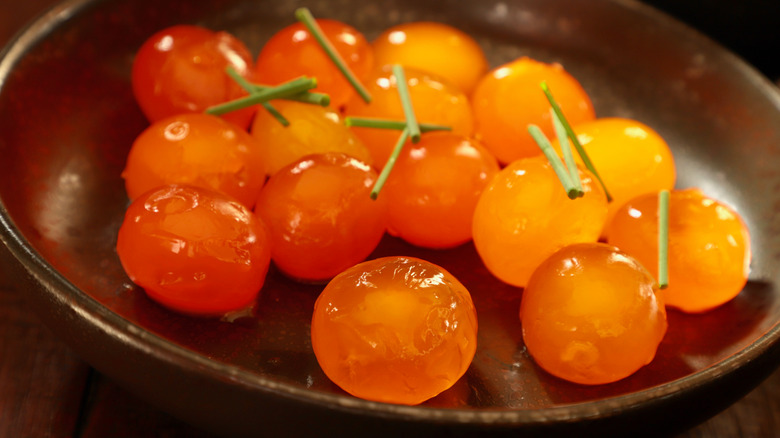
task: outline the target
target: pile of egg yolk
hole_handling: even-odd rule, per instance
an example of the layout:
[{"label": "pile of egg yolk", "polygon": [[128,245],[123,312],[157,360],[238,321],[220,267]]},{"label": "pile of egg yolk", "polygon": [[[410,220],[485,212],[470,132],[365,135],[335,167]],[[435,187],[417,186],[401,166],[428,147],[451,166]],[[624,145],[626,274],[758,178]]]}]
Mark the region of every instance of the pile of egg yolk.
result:
[{"label": "pile of egg yolk", "polygon": [[480,194],[499,169],[498,163],[492,155],[476,141],[470,138],[448,132],[431,132],[422,135],[420,142],[405,145],[380,195],[388,201],[388,232],[414,245],[429,248],[447,248],[456,246],[471,240],[473,213]]},{"label": "pile of egg yolk", "polygon": [[[251,77],[252,56],[246,45],[228,32],[219,32],[193,25],[176,25],[160,31],[146,40],[136,53],[132,66],[131,81],[135,98],[146,117],[151,122],[183,113],[200,113],[212,106],[248,95],[237,83],[224,73],[228,66],[247,79]],[[247,128],[255,111],[252,107],[224,114],[224,118],[243,128]]]},{"label": "pile of egg yolk", "polygon": [[345,269],[366,259],[379,243],[386,230],[386,204],[383,199],[371,200],[370,193],[377,179],[377,173],[368,165],[352,157],[336,153],[308,155],[283,168],[269,179],[260,194],[255,211],[267,224],[272,245],[272,258],[276,267],[288,276],[300,281],[311,282],[320,282],[328,280]]},{"label": "pile of egg yolk", "polygon": [[582,198],[569,199],[552,167],[544,156],[520,159],[502,169],[492,180],[482,193],[475,209],[473,221],[473,238],[476,249],[488,270],[499,279],[509,284],[520,287],[524,287],[535,268],[551,254],[566,245],[583,242],[596,242],[606,219],[607,209],[606,197],[601,187],[587,170],[578,169],[585,194]]},{"label": "pile of egg yolk", "polygon": [[506,164],[520,158],[540,155],[541,151],[526,129],[529,124],[537,125],[549,139],[555,135],[550,114],[550,105],[539,84],[545,81],[570,124],[574,125],[595,118],[594,108],[589,97],[578,81],[558,64],[547,64],[524,56],[491,71],[480,80],[472,96],[472,103],[476,135],[501,163]]},{"label": "pile of egg yolk", "polygon": [[373,48],[376,66],[396,64],[429,72],[441,77],[460,89],[465,95],[470,95],[477,82],[488,70],[488,64],[482,49],[473,38],[460,30],[446,24],[433,22],[412,22],[397,25],[387,29],[371,43]]},{"label": "pile of egg yolk", "polygon": [[371,155],[360,139],[344,123],[343,119],[339,113],[329,108],[299,102],[279,100],[273,102],[273,106],[291,123],[285,127],[273,116],[262,108],[258,111],[252,124],[251,135],[258,141],[260,152],[267,167],[268,175],[273,175],[282,168],[308,155],[332,152],[347,154],[368,164],[372,163]]},{"label": "pile of egg yolk", "polygon": [[[443,80],[428,73],[410,68],[403,68],[417,122],[435,124],[450,127],[453,133],[469,136],[473,130],[473,119],[468,98],[457,88]],[[406,120],[396,83],[396,78],[389,65],[374,72],[365,84],[372,96],[372,102],[368,105],[358,97],[353,97],[346,105],[345,112],[347,116],[378,118],[401,121]],[[369,150],[373,158],[373,165],[377,168],[382,168],[386,163],[399,136],[399,131],[357,127],[353,130]]]},{"label": "pile of egg yolk", "polygon": [[[281,30],[268,40],[259,53],[255,67],[255,77],[260,84],[277,85],[304,75],[317,79],[316,91],[329,94],[332,108],[339,108],[356,93],[351,85],[327,55],[315,38],[302,23],[295,23]],[[372,50],[364,36],[352,27],[339,21],[328,19],[317,19],[316,22],[325,36],[339,54],[347,66],[361,82],[371,71],[374,65]]]},{"label": "pile of egg yolk", "polygon": [[535,270],[523,292],[520,313],[524,343],[537,364],[549,373],[569,381],[590,385],[610,383],[625,378],[652,361],[667,329],[666,311],[662,300],[657,294],[655,280],[639,262],[615,248],[601,243],[582,243],[565,247],[550,256]]},{"label": "pile of egg yolk", "polygon": [[322,369],[333,382],[352,395],[368,400],[409,405],[419,404],[449,388],[465,373],[475,355],[477,340],[477,315],[469,293],[463,285],[447,271],[429,262],[409,257],[386,257],[365,262],[348,269],[334,278],[321,293],[315,304],[311,329],[312,348]]},{"label": "pile of egg yolk", "polygon": [[[609,207],[607,223],[611,220],[617,210],[629,200],[646,193],[656,193],[662,190],[670,190],[675,186],[676,172],[674,158],[665,140],[654,130],[641,122],[624,118],[602,118],[581,123],[572,128],[612,197]],[[556,138],[552,143],[554,148],[561,150]],[[574,153],[576,162],[581,163],[579,155]]]},{"label": "pile of egg yolk", "polygon": [[[715,308],[737,296],[747,282],[751,257],[749,232],[745,224],[736,212],[724,204],[706,196],[699,189],[687,189],[670,191],[668,242],[668,287],[662,291],[666,305],[686,312],[697,313]],[[606,230],[607,241],[634,257],[654,273],[658,270],[658,193],[640,196],[628,202],[619,210]]]},{"label": "pile of egg yolk", "polygon": [[209,316],[219,316],[251,306],[263,285],[270,262],[270,243],[265,226],[252,212],[231,197],[206,189],[189,186],[165,186],[145,193],[134,200],[127,210],[118,234],[117,251],[123,268],[133,282],[145,290],[149,297],[164,306],[185,314]]},{"label": "pile of egg yolk", "polygon": [[129,198],[134,199],[149,190],[169,184],[184,184],[213,189],[233,197],[251,209],[265,181],[266,170],[259,143],[243,129],[216,116],[197,113],[190,113],[169,117],[153,123],[136,138],[128,155],[126,166],[122,174]]}]

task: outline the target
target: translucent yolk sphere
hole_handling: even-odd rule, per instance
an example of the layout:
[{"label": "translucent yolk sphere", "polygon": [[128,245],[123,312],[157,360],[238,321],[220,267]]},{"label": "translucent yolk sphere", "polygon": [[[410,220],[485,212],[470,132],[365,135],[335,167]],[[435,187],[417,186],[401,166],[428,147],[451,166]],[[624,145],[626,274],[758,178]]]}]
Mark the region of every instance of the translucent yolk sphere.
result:
[{"label": "translucent yolk sphere", "polygon": [[438,75],[457,87],[468,96],[478,81],[488,70],[487,60],[481,48],[472,37],[457,29],[441,23],[431,22],[412,22],[394,26],[384,31],[372,44],[376,65],[399,64]]},{"label": "translucent yolk sphere", "polygon": [[131,280],[145,291],[150,298],[175,311],[194,315],[219,316],[251,306],[263,285],[270,262],[270,244],[264,224],[246,207],[229,197],[206,189],[188,186],[165,186],[148,192],[135,199],[128,209],[118,234],[117,251],[122,265]]},{"label": "translucent yolk sphere", "polygon": [[[668,249],[668,287],[662,291],[666,305],[691,313],[705,312],[736,297],[746,284],[751,257],[749,232],[745,224],[735,211],[723,204],[706,196],[698,189],[674,190],[670,193]],[[638,260],[652,272],[658,272],[658,194],[646,194],[631,200],[619,210],[606,230],[607,240]]]},{"label": "translucent yolk sphere", "polygon": [[452,386],[467,370],[475,354],[477,341],[477,315],[469,293],[459,281],[444,269],[420,259],[401,257],[387,257],[366,262],[350,268],[332,279],[316,301],[311,328],[312,346],[321,368],[333,382],[352,395],[365,399],[390,403],[414,405],[433,397]]},{"label": "translucent yolk sphere", "polygon": [[[224,72],[228,66],[249,80],[252,75],[252,56],[248,49],[240,40],[225,32],[216,32],[196,26],[179,25],[162,30],[146,40],[137,52],[133,62],[131,77],[133,91],[137,102],[150,122],[184,113],[200,113],[209,107],[248,95],[238,84]],[[248,127],[255,109],[250,107],[221,116],[245,129]]]},{"label": "translucent yolk sphere", "polygon": [[259,109],[252,124],[251,135],[257,139],[260,145],[260,151],[270,176],[281,169],[307,155],[331,152],[344,153],[369,164],[373,163],[371,154],[351,129],[344,125],[341,115],[331,109],[315,105],[297,102],[280,100],[273,102],[273,106],[290,122],[290,126],[284,126],[265,109]]},{"label": "translucent yolk sphere", "polygon": [[501,162],[506,164],[520,158],[540,155],[541,151],[527,131],[527,124],[535,124],[550,138],[555,136],[550,113],[550,106],[540,86],[541,82],[545,81],[570,124],[574,125],[595,118],[595,114],[590,98],[577,80],[572,76],[559,64],[546,64],[527,57],[523,57],[495,69],[481,79],[473,93],[472,100],[476,134]]},{"label": "translucent yolk sphere", "polygon": [[[674,186],[676,178],[676,170],[673,156],[665,140],[653,129],[637,121],[623,118],[603,118],[581,123],[573,127],[578,139],[587,153],[613,199],[609,206],[607,224],[620,207],[631,199],[646,193],[656,193],[662,190],[671,190]],[[556,138],[553,142],[553,148],[561,150]],[[581,164],[580,156],[575,153],[575,159]]]},{"label": "translucent yolk sphere", "polygon": [[564,189],[546,158],[542,156],[515,161],[497,174],[483,192],[476,206],[473,221],[473,240],[478,253],[489,271],[502,281],[521,288],[526,285],[531,274],[541,262],[551,254],[564,246],[575,243],[596,241],[603,227],[607,212],[607,204],[604,192],[589,172],[580,169],[580,175],[585,196],[574,200],[568,198]]},{"label": "translucent yolk sphere", "polygon": [[524,342],[529,352],[539,366],[548,372],[563,379],[582,384],[605,384],[625,378],[652,361],[667,329],[665,308],[662,300],[656,293],[654,279],[639,262],[615,248],[601,243],[583,243],[565,247],[549,257],[536,269],[523,293],[520,312]]},{"label": "translucent yolk sphere", "polygon": [[[459,90],[445,81],[430,74],[409,68],[404,68],[413,109],[418,122],[443,125],[451,127],[453,133],[468,136],[473,133],[473,120],[470,105],[466,96]],[[353,97],[344,109],[347,116],[369,117],[403,121],[405,117],[396,84],[396,79],[388,65],[376,71],[367,81],[366,86],[374,99],[368,105],[357,97]],[[375,168],[380,169],[384,166],[399,136],[399,131],[368,128],[352,128],[369,150],[373,158]]]},{"label": "translucent yolk sphere", "polygon": [[128,155],[126,167],[123,172],[128,195],[132,200],[151,189],[170,184],[185,184],[208,188],[230,195],[249,208],[253,207],[265,180],[266,170],[258,142],[243,129],[218,117],[204,114],[193,113],[178,115],[155,122],[137,137]]},{"label": "translucent yolk sphere", "polygon": [[[259,82],[268,85],[277,85],[304,75],[318,79],[316,91],[329,94],[332,108],[340,108],[355,92],[351,85],[327,55],[314,37],[302,23],[295,23],[276,33],[264,46],[258,56],[256,66],[256,77]],[[315,20],[328,40],[334,47],[351,71],[361,81],[369,74],[373,67],[373,56],[371,47],[362,34],[352,27],[338,21],[326,19]]]},{"label": "translucent yolk sphere", "polygon": [[444,248],[453,247],[471,240],[473,215],[476,204],[482,191],[499,169],[496,159],[474,139],[446,132],[424,133],[419,143],[405,145],[380,195],[387,198],[389,210],[389,232],[402,238],[413,245],[431,248]]},{"label": "translucent yolk sphere", "polygon": [[308,156],[282,169],[270,178],[261,192],[255,211],[268,225],[272,246],[272,257],[275,264],[283,273],[295,279],[308,282],[319,282],[328,280],[345,269],[364,260],[376,247],[386,231],[386,203],[381,197],[375,201],[371,199],[370,192],[377,179],[375,171],[365,163],[343,154],[330,153]]}]

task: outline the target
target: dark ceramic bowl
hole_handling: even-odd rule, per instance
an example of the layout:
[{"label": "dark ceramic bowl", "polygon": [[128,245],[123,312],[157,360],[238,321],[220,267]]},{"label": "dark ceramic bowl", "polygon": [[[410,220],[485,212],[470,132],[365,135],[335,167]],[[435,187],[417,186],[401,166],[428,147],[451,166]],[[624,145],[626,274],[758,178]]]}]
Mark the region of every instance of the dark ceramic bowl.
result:
[{"label": "dark ceramic bowl", "polygon": [[151,33],[171,24],[191,23],[232,31],[256,52],[274,31],[292,22],[297,1],[223,0],[67,0],[34,23],[5,50],[0,65],[0,216],[3,242],[32,275],[29,295],[42,318],[90,364],[142,398],[195,425],[226,435],[333,436],[355,433],[389,436],[487,435],[530,436],[576,436],[653,435],[681,430],[718,412],[754,387],[780,363],[780,263],[780,94],[765,78],[711,41],[663,15],[633,1],[525,0],[446,1],[396,0],[371,2],[320,0],[307,2],[315,16],[336,18],[352,24],[372,38],[389,25],[410,20],[440,20],[458,26],[477,38],[494,66],[525,54],[547,61],[560,61],[581,81],[594,100],[598,115],[634,117],[657,129],[671,143],[679,168],[679,187],[697,186],[739,210],[751,228],[754,259],[749,283],[737,298],[708,314],[693,316],[670,311],[670,328],[654,362],[627,379],[608,385],[585,387],[558,380],[538,369],[523,347],[517,315],[520,293],[489,276],[470,245],[443,252],[418,250],[388,237],[375,255],[406,254],[428,259],[454,272],[471,291],[480,312],[479,348],[470,370],[453,388],[420,406],[408,407],[363,401],[346,395],[327,379],[317,365],[309,341],[309,319],[319,287],[294,284],[272,271],[257,304],[257,315],[230,323],[183,317],[160,308],[127,280],[113,247],[127,201],[120,175],[131,141],[147,124],[131,95],[129,73],[134,52]]}]

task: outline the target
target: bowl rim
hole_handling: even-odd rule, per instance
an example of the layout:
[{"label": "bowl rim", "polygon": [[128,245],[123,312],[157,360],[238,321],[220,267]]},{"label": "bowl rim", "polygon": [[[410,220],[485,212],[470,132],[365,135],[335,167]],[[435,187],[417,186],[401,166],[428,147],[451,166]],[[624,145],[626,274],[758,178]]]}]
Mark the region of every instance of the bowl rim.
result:
[{"label": "bowl rim", "polygon": [[[642,408],[691,389],[702,388],[761,356],[780,340],[780,320],[750,345],[706,368],[665,383],[622,395],[595,400],[562,404],[541,409],[505,408],[465,409],[399,405],[360,399],[349,395],[321,392],[282,382],[204,356],[172,342],[117,314],[78,288],[55,269],[32,245],[15,224],[2,199],[0,199],[0,239],[13,255],[56,301],[82,317],[106,335],[121,337],[123,343],[137,350],[153,354],[155,359],[197,375],[208,376],[218,375],[229,376],[242,387],[253,392],[264,392],[326,408],[357,413],[366,413],[395,420],[513,426],[534,424],[538,425],[608,416],[616,416]],[[89,7],[106,0],[64,0],[37,17],[14,36],[0,52],[0,95],[11,71],[30,49],[60,25]],[[698,39],[695,44],[715,45],[719,56],[725,56],[728,63],[762,92],[780,112],[780,90],[752,66],[708,37],[662,12],[637,0],[603,0],[648,16],[655,22],[661,21]]]}]

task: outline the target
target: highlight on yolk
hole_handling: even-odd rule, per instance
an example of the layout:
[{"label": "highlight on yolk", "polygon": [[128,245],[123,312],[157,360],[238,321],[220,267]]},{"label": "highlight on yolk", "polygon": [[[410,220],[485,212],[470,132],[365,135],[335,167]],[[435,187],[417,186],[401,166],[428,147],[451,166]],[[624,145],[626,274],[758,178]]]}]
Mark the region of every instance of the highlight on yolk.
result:
[{"label": "highlight on yolk", "polygon": [[413,22],[396,25],[384,31],[372,44],[376,65],[399,64],[435,74],[445,79],[467,95],[471,93],[477,82],[488,70],[488,64],[483,50],[473,38],[460,30],[446,24],[433,22]]},{"label": "highlight on yolk", "polygon": [[[656,193],[662,190],[672,190],[675,184],[676,171],[674,158],[665,140],[654,130],[641,122],[624,118],[601,118],[572,126],[573,130],[605,184],[613,199],[609,206],[607,224],[620,207],[631,199],[646,193]],[[561,151],[557,139],[552,142],[555,149]],[[581,163],[580,155],[574,154],[577,162]]]},{"label": "highlight on yolk", "polygon": [[500,162],[506,164],[520,158],[541,155],[540,150],[526,129],[529,124],[536,124],[549,139],[555,136],[550,113],[550,105],[539,84],[546,82],[551,92],[571,125],[594,119],[595,113],[590,98],[578,81],[559,64],[546,64],[527,57],[522,57],[493,70],[480,80],[472,96],[472,102],[476,134],[483,142],[487,148],[493,152]]},{"label": "highlight on yolk", "polygon": [[371,165],[372,161],[371,154],[352,130],[345,125],[339,113],[329,108],[299,102],[279,100],[272,103],[275,108],[290,122],[290,126],[284,126],[266,110],[258,111],[252,125],[251,133],[258,141],[263,159],[266,163],[268,174],[273,175],[281,169],[307,155],[332,152],[346,154]]},{"label": "highlight on yolk", "polygon": [[[699,189],[688,189],[670,191],[668,245],[668,287],[662,291],[666,304],[686,312],[699,313],[712,309],[729,301],[738,295],[746,284],[749,272],[751,256],[749,231],[738,213],[724,204],[706,196]],[[642,195],[628,202],[619,210],[606,230],[607,240],[638,260],[652,272],[658,272],[658,193]]]},{"label": "highlight on yolk", "polygon": [[390,234],[395,235],[414,245],[431,248],[446,248],[456,246],[471,240],[474,209],[482,191],[499,169],[496,159],[483,147],[476,140],[448,132],[430,132],[422,135],[418,144],[406,143],[379,197],[387,197],[389,219],[388,230]]},{"label": "highlight on yolk", "polygon": [[[217,32],[197,26],[187,25],[176,25],[157,32],[145,41],[135,55],[131,73],[133,93],[139,106],[150,122],[184,113],[199,113],[212,106],[248,95],[225,71],[228,66],[247,79],[252,79],[252,55],[243,42],[227,32]],[[221,117],[247,129],[256,108],[250,107],[227,113]]]},{"label": "highlight on yolk", "polygon": [[370,166],[352,157],[336,153],[329,153],[306,156],[284,168],[270,178],[261,192],[255,211],[268,225],[272,246],[272,258],[277,268],[293,279],[309,282],[319,282],[328,280],[345,269],[364,260],[376,247],[386,231],[386,203],[381,197],[376,200],[371,200],[370,193],[378,175]]},{"label": "highlight on yolk", "polygon": [[600,185],[588,171],[579,168],[580,176],[585,196],[573,200],[568,198],[552,167],[544,156],[518,160],[501,170],[484,190],[476,206],[473,221],[473,238],[476,249],[488,270],[499,279],[511,285],[522,287],[526,285],[531,274],[541,262],[551,254],[566,245],[583,242],[596,242],[606,220],[607,208],[606,197]]},{"label": "highlight on yolk", "polygon": [[213,189],[231,196],[249,208],[253,207],[265,180],[266,168],[259,143],[243,129],[218,117],[199,113],[191,113],[174,116],[157,121],[142,132],[135,140],[128,156],[126,166],[122,174],[129,198],[134,199],[149,190],[168,184],[184,184]]},{"label": "highlight on yolk", "polygon": [[265,226],[248,208],[228,196],[206,189],[189,186],[164,186],[145,193],[135,199],[128,209],[118,234],[117,250],[122,266],[131,280],[143,289],[149,297],[164,306],[181,313],[205,316],[221,316],[229,312],[241,310],[253,304],[264,283],[270,262],[270,244]]},{"label": "highlight on yolk", "polygon": [[600,243],[582,243],[565,247],[550,256],[535,270],[523,292],[520,310],[523,338],[528,351],[539,366],[548,372],[565,380],[588,385],[605,384],[625,378],[652,361],[667,329],[666,311],[662,300],[657,294],[655,280],[639,262],[616,248]]},{"label": "highlight on yolk", "polygon": [[375,401],[411,405],[419,404],[449,388],[466,372],[475,354],[477,342],[477,314],[469,293],[453,275],[438,266],[420,259],[405,257],[386,257],[365,262],[348,269],[334,278],[323,291],[315,303],[311,329],[312,348],[322,369],[333,382],[354,396]]},{"label": "highlight on yolk", "polygon": [[[269,85],[276,85],[303,76],[317,78],[316,91],[328,94],[331,100],[331,108],[339,109],[355,92],[351,85],[339,70],[313,36],[302,23],[295,23],[279,31],[266,42],[258,56],[255,69],[258,82]],[[362,82],[372,70],[374,64],[372,49],[362,34],[352,27],[339,21],[328,19],[316,19],[317,23],[328,40],[335,48],[355,76]]]},{"label": "highlight on yolk", "polygon": [[[404,68],[413,109],[418,122],[442,125],[452,128],[453,133],[469,136],[473,133],[473,119],[470,105],[466,96],[457,88],[436,76],[410,68]],[[404,121],[405,117],[396,84],[396,79],[388,65],[372,73],[365,85],[373,99],[371,104],[367,104],[355,95],[346,105],[345,112],[346,116],[367,117]],[[399,131],[357,127],[352,127],[354,131],[371,153],[374,167],[380,169],[385,165],[399,136]]]}]

